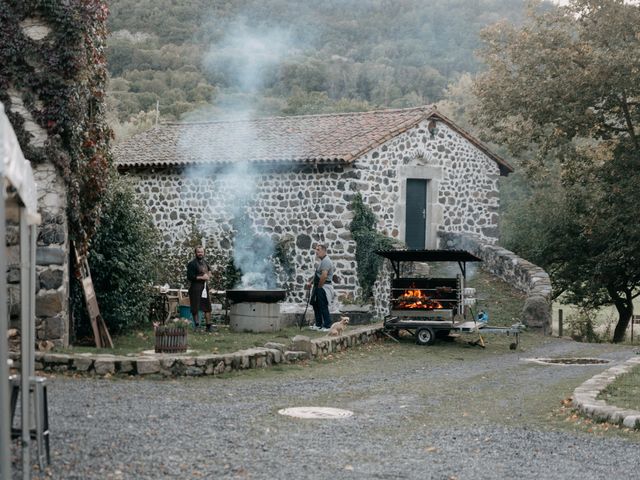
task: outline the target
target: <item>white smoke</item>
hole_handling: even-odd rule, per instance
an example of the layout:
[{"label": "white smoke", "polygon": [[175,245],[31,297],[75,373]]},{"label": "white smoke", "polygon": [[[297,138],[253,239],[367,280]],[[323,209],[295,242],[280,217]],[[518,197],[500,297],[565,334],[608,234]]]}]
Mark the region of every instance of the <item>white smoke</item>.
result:
[{"label": "white smoke", "polygon": [[[275,249],[274,243],[270,236],[256,229],[250,215],[253,198],[257,189],[256,178],[247,159],[264,150],[251,121],[256,116],[251,98],[263,87],[266,76],[276,73],[279,63],[295,51],[290,35],[284,30],[251,28],[240,20],[229,31],[229,35],[210,49],[205,56],[203,62],[210,74],[232,83],[238,95],[224,98],[212,108],[193,113],[186,120],[224,120],[229,118],[211,116],[216,111],[232,112],[234,123],[234,138],[224,139],[230,143],[224,147],[224,151],[229,153],[231,164],[223,173],[211,171],[211,166],[203,165],[190,169],[186,174],[196,181],[216,176],[221,180],[223,204],[211,205],[211,209],[230,218],[234,229],[233,251],[234,265],[243,272],[240,288],[272,289],[276,287],[276,276],[272,259]],[[178,145],[186,154],[205,161],[210,154],[200,143],[183,138]]]},{"label": "white smoke", "polygon": [[224,76],[241,93],[254,93],[263,87],[264,81],[276,70],[280,63],[295,52],[294,44],[290,33],[282,29],[276,28],[255,28],[247,26],[244,22],[238,21],[229,29],[230,33],[224,39],[209,50],[205,56],[203,62],[205,69],[213,74]]}]

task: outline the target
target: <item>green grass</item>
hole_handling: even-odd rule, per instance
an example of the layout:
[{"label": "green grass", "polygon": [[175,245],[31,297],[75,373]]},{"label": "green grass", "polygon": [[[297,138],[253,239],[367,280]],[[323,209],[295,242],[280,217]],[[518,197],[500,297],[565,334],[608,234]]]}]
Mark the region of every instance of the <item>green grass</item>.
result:
[{"label": "green grass", "polygon": [[[189,328],[188,337],[188,350],[194,350],[200,353],[228,353],[259,346],[263,347],[266,342],[275,342],[288,345],[295,335],[302,334],[315,338],[326,334],[305,329],[301,331],[296,327],[288,327],[274,333],[241,333],[231,332],[227,326],[220,326],[216,332],[206,332],[202,330],[195,331]],[[154,349],[154,334],[152,326],[144,329],[140,329],[125,335],[121,335],[113,337],[114,349],[99,349],[88,346],[76,346],[55,350],[64,353],[96,353],[122,355],[142,353],[144,351]]]},{"label": "green grass", "polygon": [[476,315],[481,309],[489,314],[489,326],[510,326],[519,321],[521,312],[525,301],[525,294],[515,289],[510,285],[498,279],[485,271],[478,269],[474,275],[467,280],[467,286],[475,288],[476,292],[477,304],[471,308]]},{"label": "green grass", "polygon": [[606,389],[602,391],[598,398],[605,401],[609,404],[618,407],[631,409],[640,411],[640,366],[636,366],[628,373],[618,376]]},{"label": "green grass", "polygon": [[[240,333],[232,332],[225,326],[220,326],[217,332],[211,333],[190,330],[188,336],[189,349],[202,353],[227,353],[263,345],[268,342],[275,342],[288,345],[294,336],[301,333],[316,339],[324,334],[305,329],[301,331],[295,326],[288,327],[274,333]],[[476,315],[482,308],[490,315],[489,325],[498,326],[509,326],[517,321],[524,302],[524,294],[480,269],[468,281],[468,286],[476,288],[477,292],[478,304],[472,308]],[[151,325],[123,335],[113,336],[114,350],[98,349],[88,346],[76,346],[61,350],[56,350],[66,353],[100,353],[122,355],[137,354],[154,348],[154,335]],[[511,337],[491,336],[490,342],[502,348],[513,340]],[[412,339],[404,339],[404,343],[412,343]]]}]

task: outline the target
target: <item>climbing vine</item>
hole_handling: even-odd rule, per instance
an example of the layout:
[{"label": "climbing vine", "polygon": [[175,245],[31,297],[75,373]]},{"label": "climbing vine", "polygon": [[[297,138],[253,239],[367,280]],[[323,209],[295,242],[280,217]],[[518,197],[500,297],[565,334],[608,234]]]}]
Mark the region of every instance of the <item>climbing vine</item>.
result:
[{"label": "climbing vine", "polygon": [[[100,214],[101,199],[107,187],[110,166],[109,145],[112,133],[105,120],[105,92],[107,77],[105,50],[108,9],[105,0],[68,0],[64,2],[49,0],[5,0],[0,3],[0,99],[16,133],[25,157],[33,163],[51,162],[56,166],[66,185],[68,194],[68,216],[70,237],[83,252],[95,231]],[[24,32],[27,19],[36,19],[49,29],[47,35],[40,39],[31,38]],[[35,141],[35,136],[26,129],[25,109],[30,116],[48,135],[44,143]]]},{"label": "climbing vine", "polygon": [[394,245],[392,240],[376,230],[377,219],[370,207],[365,204],[359,191],[354,197],[351,203],[351,208],[353,212],[353,218],[350,225],[350,229],[353,238],[356,244],[356,254],[357,272],[358,280],[363,291],[362,295],[365,300],[371,298],[373,291],[373,287],[378,275],[379,270],[382,265],[382,258],[376,254],[376,250],[384,250],[389,249]]}]

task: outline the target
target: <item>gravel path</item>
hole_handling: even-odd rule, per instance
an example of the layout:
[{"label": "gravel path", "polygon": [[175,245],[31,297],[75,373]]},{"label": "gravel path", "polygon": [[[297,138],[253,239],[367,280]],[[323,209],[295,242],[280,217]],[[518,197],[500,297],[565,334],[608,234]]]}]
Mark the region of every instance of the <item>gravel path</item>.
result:
[{"label": "gravel path", "polygon": [[[53,463],[43,477],[61,479],[151,479],[166,478],[257,479],[537,479],[640,479],[637,461],[640,433],[601,435],[571,429],[567,422],[552,419],[552,412],[581,383],[612,364],[571,366],[540,365],[523,361],[525,357],[594,356],[620,362],[637,353],[637,348],[574,343],[570,341],[529,337],[531,347],[511,353],[507,348],[481,350],[457,342],[426,347],[391,342],[360,348],[308,366],[277,367],[260,372],[246,372],[226,378],[159,380],[52,377],[49,389]],[[303,420],[277,415],[278,409],[295,406],[327,406],[353,410],[354,416],[337,420]]]}]

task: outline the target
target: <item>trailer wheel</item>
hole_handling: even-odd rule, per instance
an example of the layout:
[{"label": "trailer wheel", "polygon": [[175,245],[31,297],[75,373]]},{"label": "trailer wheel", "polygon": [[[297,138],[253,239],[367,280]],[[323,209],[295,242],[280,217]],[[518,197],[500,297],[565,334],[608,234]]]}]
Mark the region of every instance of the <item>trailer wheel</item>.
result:
[{"label": "trailer wheel", "polygon": [[421,327],[416,332],[416,343],[420,345],[430,345],[434,343],[435,337],[434,333],[432,329],[427,327]]}]

